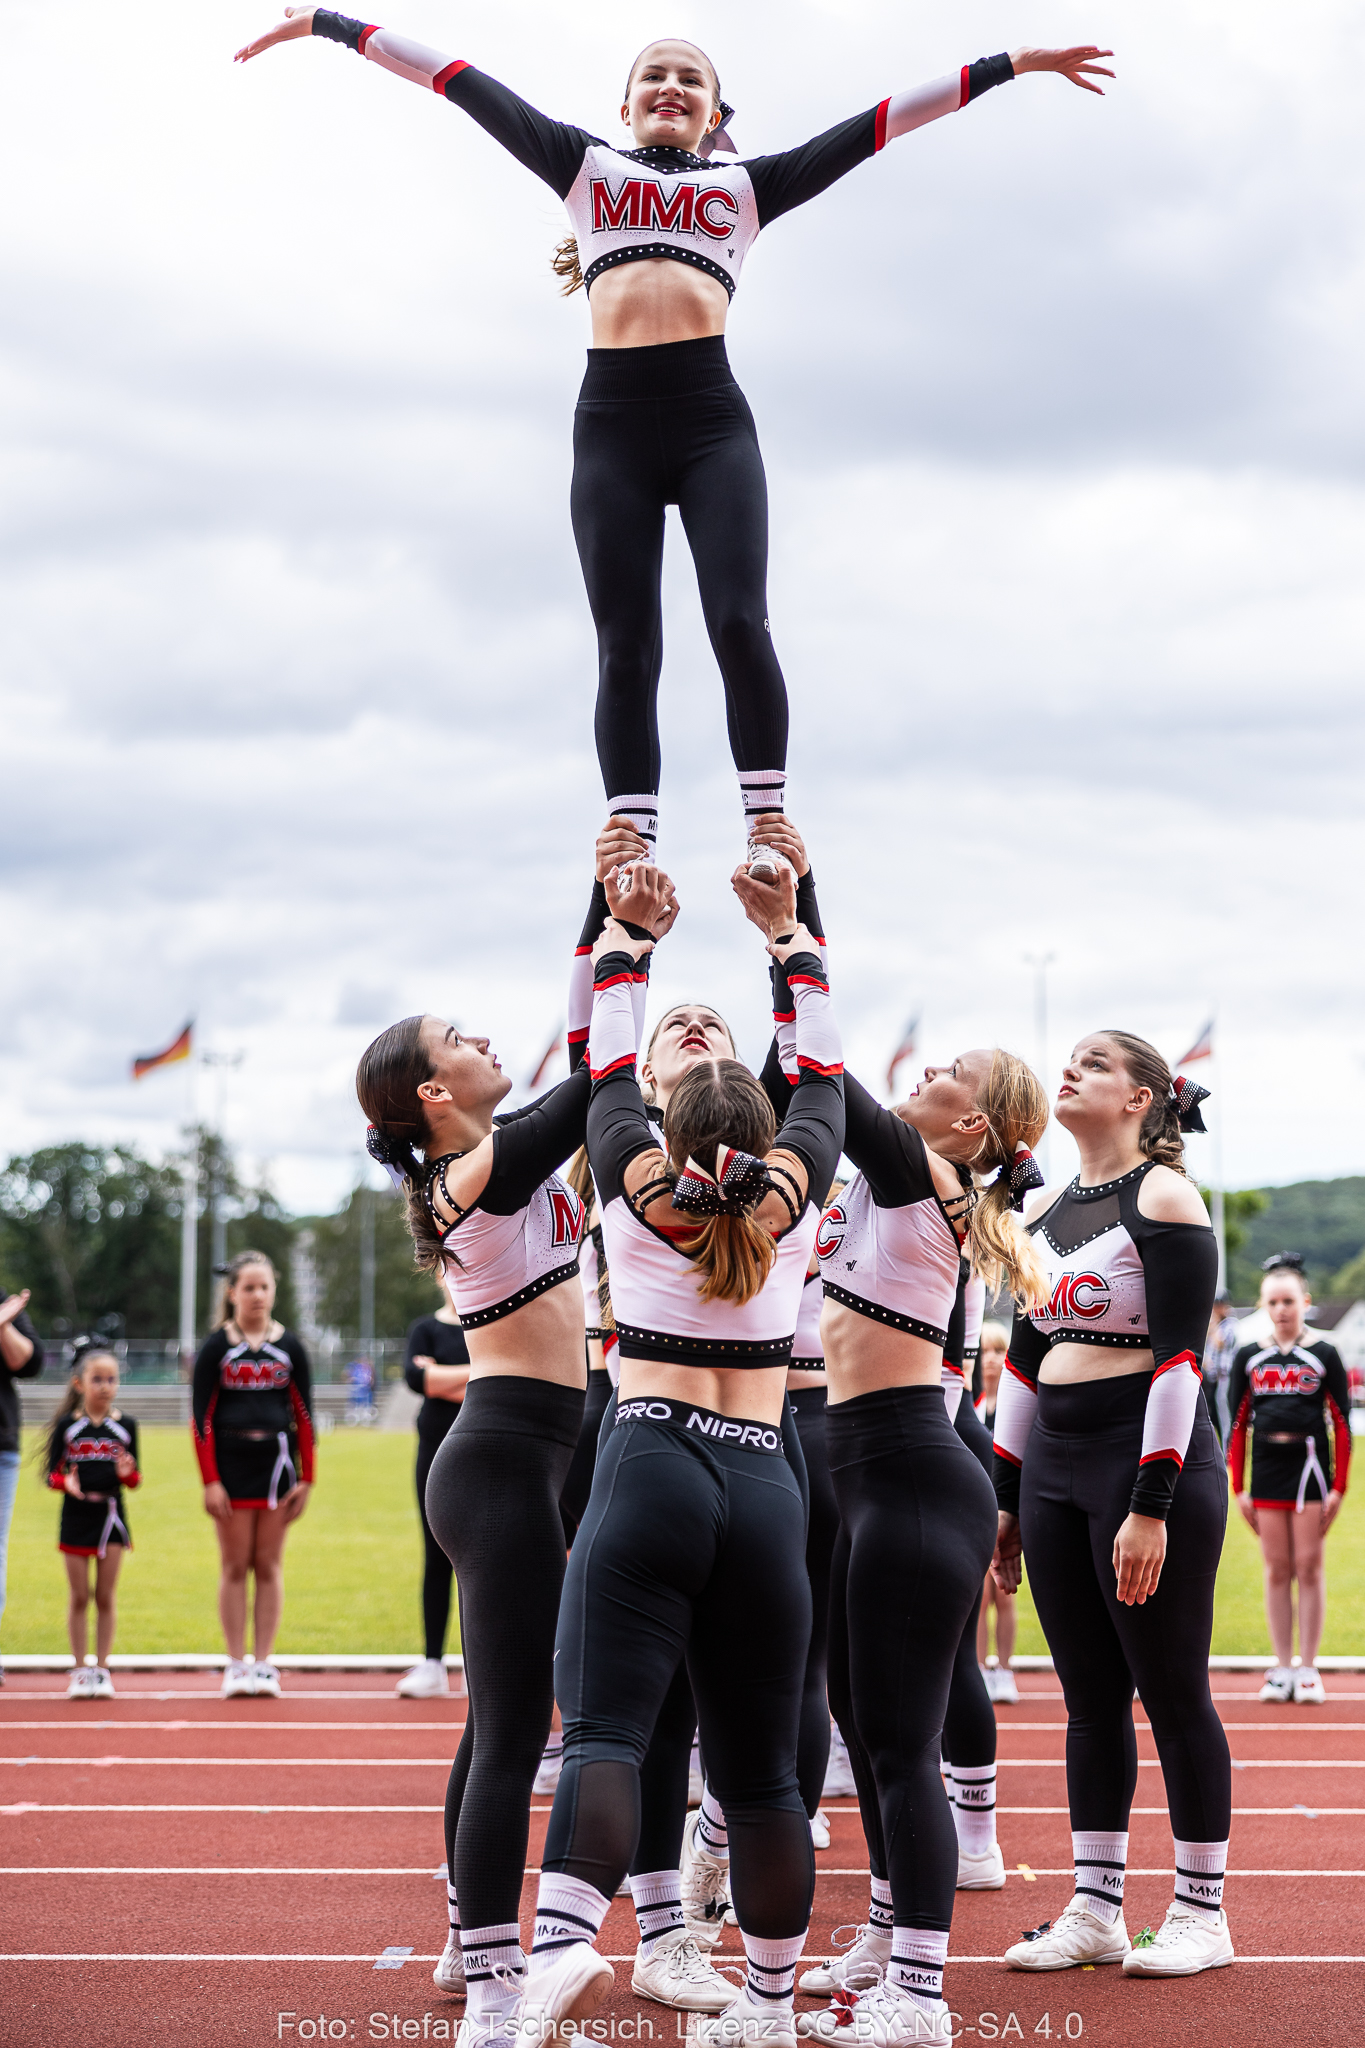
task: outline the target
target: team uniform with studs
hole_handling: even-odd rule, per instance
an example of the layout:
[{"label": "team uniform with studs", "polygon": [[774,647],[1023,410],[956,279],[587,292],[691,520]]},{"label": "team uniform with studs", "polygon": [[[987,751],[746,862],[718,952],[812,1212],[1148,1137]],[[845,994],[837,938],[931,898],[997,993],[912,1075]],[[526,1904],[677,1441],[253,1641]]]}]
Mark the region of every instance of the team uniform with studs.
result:
[{"label": "team uniform with studs", "polygon": [[[1228,1402],[1233,1419],[1227,1453],[1232,1485],[1237,1494],[1246,1490],[1247,1435],[1252,1437],[1250,1492],[1255,1509],[1300,1510],[1310,1501],[1325,1501],[1328,1491],[1346,1492],[1352,1448],[1349,1383],[1341,1356],[1329,1342],[1307,1336],[1284,1352],[1275,1344],[1242,1346],[1233,1363]],[[1331,1423],[1332,1449],[1328,1442],[1328,1419]]]},{"label": "team uniform with studs", "polygon": [[[135,1419],[118,1412],[96,1423],[85,1416],[75,1416],[50,1446],[48,1454],[48,1484],[63,1493],[58,1548],[68,1555],[105,1557],[110,1545],[132,1548],[122,1491],[135,1489],[141,1482],[138,1460],[138,1431]],[[135,1471],[122,1479],[118,1472],[118,1458],[125,1453],[133,1459]],[[74,1472],[81,1489],[81,1498],[65,1491],[65,1479]]]},{"label": "team uniform with studs", "polygon": [[[722,335],[645,347],[591,350],[576,415],[572,518],[600,650],[596,738],[611,808],[630,809],[651,840],[660,779],[656,699],[662,659],[661,572],[665,506],[678,504],[696,567],[704,615],[725,686],[729,734],[747,814],[781,806],[788,724],[786,691],[767,621],[767,491],[754,420],[729,367]],[[390,30],[319,8],[311,31],[458,105],[564,202],[576,236],[588,292],[604,272],[636,261],[669,260],[697,269],[733,295],[747,254],[763,227],[816,197],[897,137],[962,108],[1013,74],[1007,55],[985,58],[931,84],[893,96],[795,149],[748,159],[662,147],[620,149],[576,126],[552,120],[465,60],[451,60]]]},{"label": "team uniform with studs", "polygon": [[192,1432],[203,1484],[223,1483],[236,1510],[274,1510],[297,1483],[314,1482],[314,1440],[310,1367],[306,1350],[296,1335],[282,1330],[258,1340],[248,1340],[231,1324],[212,1332],[195,1361],[192,1394]]}]

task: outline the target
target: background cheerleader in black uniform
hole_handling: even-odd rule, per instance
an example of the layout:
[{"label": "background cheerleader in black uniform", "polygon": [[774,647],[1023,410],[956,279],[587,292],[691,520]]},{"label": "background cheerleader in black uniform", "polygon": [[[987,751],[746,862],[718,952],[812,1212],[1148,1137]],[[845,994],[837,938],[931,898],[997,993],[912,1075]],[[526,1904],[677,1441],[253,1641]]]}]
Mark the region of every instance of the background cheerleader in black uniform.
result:
[{"label": "background cheerleader in black uniform", "polygon": [[423,1398],[417,1421],[416,1491],[424,1544],[422,1599],[425,1657],[402,1676],[395,1689],[399,1697],[419,1699],[448,1696],[449,1687],[444,1658],[451,1603],[453,1568],[426,1519],[425,1487],[436,1452],[458,1416],[469,1378],[470,1362],[464,1335],[453,1307],[446,1301],[438,1310],[413,1322],[407,1333],[403,1376],[409,1388]]},{"label": "background cheerleader in black uniform", "polygon": [[[69,1584],[68,1632],[75,1665],[67,1696],[76,1699],[112,1698],[114,1690],[107,1662],[116,1630],[116,1587],[125,1551],[131,1544],[122,1491],[139,1486],[137,1424],[116,1407],[120,1373],[116,1355],[98,1343],[80,1343],[77,1348],[69,1390],[48,1431],[46,1467],[49,1486],[63,1493],[59,1538]],[[96,1662],[92,1668],[86,1665],[92,1563],[96,1612]]]}]

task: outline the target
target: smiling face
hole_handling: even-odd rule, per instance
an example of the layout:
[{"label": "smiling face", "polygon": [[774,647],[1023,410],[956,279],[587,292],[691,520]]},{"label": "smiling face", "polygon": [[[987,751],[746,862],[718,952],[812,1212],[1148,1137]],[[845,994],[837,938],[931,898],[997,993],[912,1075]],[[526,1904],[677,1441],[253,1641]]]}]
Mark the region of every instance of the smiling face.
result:
[{"label": "smiling face", "polygon": [[434,1106],[447,1102],[475,1115],[486,1111],[504,1099],[513,1084],[490,1049],[489,1038],[460,1033],[455,1026],[429,1014],[423,1018],[421,1036],[431,1067],[430,1078],[420,1084],[416,1092],[424,1103]]},{"label": "smiling face", "polygon": [[1304,1311],[1311,1298],[1297,1272],[1282,1269],[1268,1274],[1262,1282],[1259,1305],[1267,1311],[1279,1348],[1286,1350],[1299,1341],[1304,1331]]},{"label": "smiling face", "polygon": [[928,1066],[920,1083],[893,1113],[918,1130],[926,1145],[947,1159],[969,1163],[980,1150],[988,1132],[987,1118],[977,1104],[991,1070],[992,1053],[977,1049],[959,1056],[949,1066]]},{"label": "smiling face", "polygon": [[636,147],[669,145],[695,153],[704,135],[718,123],[719,90],[715,71],[703,53],[691,44],[668,40],[650,45],[637,59],[630,76],[621,119],[630,126]]},{"label": "smiling face", "polygon": [[667,1012],[654,1031],[641,1072],[641,1081],[653,1090],[655,1104],[664,1109],[678,1083],[699,1061],[738,1058],[728,1026],[715,1010],[703,1004],[682,1004]]}]

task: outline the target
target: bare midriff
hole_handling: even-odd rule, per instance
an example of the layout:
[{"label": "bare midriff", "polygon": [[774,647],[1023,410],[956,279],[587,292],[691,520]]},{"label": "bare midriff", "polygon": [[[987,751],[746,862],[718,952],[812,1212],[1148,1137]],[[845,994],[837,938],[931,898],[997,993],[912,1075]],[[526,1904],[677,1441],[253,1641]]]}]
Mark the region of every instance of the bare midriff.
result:
[{"label": "bare midriff", "polygon": [[918,1336],[879,1323],[826,1296],[819,1333],[826,1360],[829,1401],[831,1406],[864,1394],[900,1386],[939,1386],[942,1361],[942,1347]]},{"label": "bare midriff", "polygon": [[747,1369],[671,1365],[645,1360],[621,1359],[618,1393],[620,1401],[657,1398],[691,1404],[727,1417],[773,1425],[780,1423],[787,1376],[785,1365]]},{"label": "bare midriff", "polygon": [[597,276],[589,291],[593,347],[604,349],[645,347],[723,335],[730,298],[722,284],[691,266],[668,258],[649,258],[614,266]]},{"label": "bare midriff", "polygon": [[491,1376],[520,1376],[578,1389],[586,1387],[585,1330],[582,1288],[576,1272],[566,1280],[488,1326],[464,1330],[471,1363],[470,1382]]},{"label": "bare midriff", "polygon": [[1106,1378],[1146,1373],[1154,1371],[1154,1358],[1152,1350],[1065,1343],[1050,1347],[1039,1373],[1040,1383],[1061,1385],[1082,1383]]},{"label": "bare midriff", "polygon": [[795,1391],[813,1387],[824,1388],[827,1384],[827,1374],[822,1370],[815,1370],[803,1368],[791,1368],[788,1372],[786,1382],[788,1391]]}]

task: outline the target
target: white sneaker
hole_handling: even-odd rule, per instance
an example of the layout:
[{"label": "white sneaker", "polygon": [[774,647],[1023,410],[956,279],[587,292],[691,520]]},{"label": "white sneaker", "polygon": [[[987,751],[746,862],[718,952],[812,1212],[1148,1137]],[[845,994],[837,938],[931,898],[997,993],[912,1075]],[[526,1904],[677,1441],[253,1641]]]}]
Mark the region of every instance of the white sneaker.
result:
[{"label": "white sneaker", "polygon": [[783,869],[789,865],[781,854],[759,842],[750,840],[746,852],[746,867],[751,878],[767,885],[776,884]]},{"label": "white sneaker", "polygon": [[1046,1971],[1123,1961],[1131,1947],[1122,1915],[1112,1924],[1089,1910],[1081,1901],[1074,1897],[1053,1922],[1047,1922],[1004,1951],[1004,1962],[1014,1968],[1035,1971]]},{"label": "white sneaker", "polygon": [[440,1990],[452,1996],[465,1996],[466,1984],[460,1932],[455,1929],[450,1929],[444,1951],[433,1972],[433,1981]]},{"label": "white sneaker", "polygon": [[689,1758],[688,1802],[689,1808],[699,1807],[704,1793],[705,1783],[698,1742],[694,1739]]},{"label": "white sneaker", "polygon": [[96,1667],[90,1674],[91,1683],[90,1688],[91,1697],[97,1699],[112,1699],[115,1695],[111,1674],[107,1667]]},{"label": "white sneaker", "polygon": [[687,2038],[707,2048],[796,2048],[797,2036],[796,2017],[791,2006],[751,2001],[746,1990],[740,1992],[724,2012],[712,2017],[697,2017],[688,2023]]},{"label": "white sneaker", "polygon": [[1007,1666],[998,1666],[994,1675],[995,1680],[992,1697],[997,1704],[1018,1704],[1020,1696],[1013,1671]]},{"label": "white sneaker", "polygon": [[987,1696],[993,1702],[997,1696],[996,1688],[997,1676],[997,1671],[995,1667],[984,1665],[978,1665]]},{"label": "white sneaker", "polygon": [[834,2042],[867,2044],[867,2048],[948,2048],[953,2041],[952,2016],[945,2001],[938,1999],[927,2009],[895,1987],[882,1983],[862,1994],[851,2006],[843,2001],[816,2014],[802,2014],[797,2031],[803,2038]]},{"label": "white sneaker", "polygon": [[[891,1936],[876,1933],[868,1924],[853,1928],[854,1940],[842,1954],[814,1965],[799,1976],[799,1988],[803,1993],[831,1997],[839,1991],[866,1991],[881,1981],[890,1963],[892,1950]],[[850,1930],[835,1927],[831,1938],[837,1944],[839,1935]]]},{"label": "white sneaker", "polygon": [[256,1663],[251,1669],[251,1691],[255,1696],[279,1698],[283,1696],[279,1671],[272,1663]]},{"label": "white sneaker", "polygon": [[652,1954],[646,1956],[643,1942],[636,1953],[632,1977],[632,1990],[663,2005],[691,2012],[714,2014],[725,2010],[740,1994],[736,1983],[717,1975],[703,1950],[685,1928],[655,1939]]},{"label": "white sneaker", "polygon": [[508,2007],[474,2016],[467,2013],[460,2021],[455,2037],[455,2048],[495,2048],[509,2048],[519,2037],[521,2005],[519,2001]]},{"label": "white sneaker", "polygon": [[1183,1976],[1230,1965],[1235,1958],[1225,1912],[1220,1909],[1217,1919],[1176,1902],[1169,1907],[1163,1926],[1154,1933],[1145,1928],[1122,1962],[1125,1976]]},{"label": "white sneaker", "polygon": [[700,1813],[690,1812],[684,1828],[680,1872],[680,1897],[686,1930],[703,1949],[710,1950],[719,1941],[729,1905],[729,1864],[713,1856],[698,1839]]},{"label": "white sneaker", "polygon": [[829,1760],[821,1797],[832,1798],[856,1796],[857,1789],[851,1768],[847,1746],[837,1725],[832,1728]]},{"label": "white sneaker", "polygon": [[1309,1704],[1324,1704],[1327,1697],[1320,1673],[1314,1665],[1300,1668],[1294,1675],[1293,1696],[1294,1703]]},{"label": "white sneaker", "polygon": [[1295,1694],[1295,1674],[1290,1667],[1274,1667],[1268,1671],[1258,1694],[1259,1701],[1265,1703],[1290,1703]]},{"label": "white sneaker", "polygon": [[252,1697],[254,1690],[252,1668],[243,1660],[230,1660],[225,1671],[219,1695],[224,1699]]},{"label": "white sneaker", "polygon": [[450,1688],[444,1663],[439,1659],[424,1659],[402,1675],[395,1688],[397,1697],[408,1699],[428,1699],[448,1696]]},{"label": "white sneaker", "polygon": [[1006,1872],[999,1844],[992,1844],[988,1850],[970,1856],[959,1847],[956,1889],[971,1891],[998,1890],[1006,1885]]},{"label": "white sneaker", "polygon": [[829,1816],[819,1809],[809,1821],[813,1847],[817,1850],[825,1850],[830,1847],[831,1833]]},{"label": "white sneaker", "polygon": [[66,1693],[67,1699],[87,1700],[93,1697],[93,1686],[95,1674],[93,1667],[80,1666],[72,1671]]},{"label": "white sneaker", "polygon": [[517,2027],[517,2038],[524,2048],[546,2048],[558,2037],[556,2030],[559,2022],[582,2019],[594,2011],[615,1985],[612,1967],[588,1942],[578,1941],[560,1952],[549,1966],[531,1970],[523,1997]]},{"label": "white sneaker", "polygon": [[557,1788],[562,1772],[563,1752],[562,1739],[553,1738],[544,1751],[533,1784],[533,1794],[552,1797]]}]

